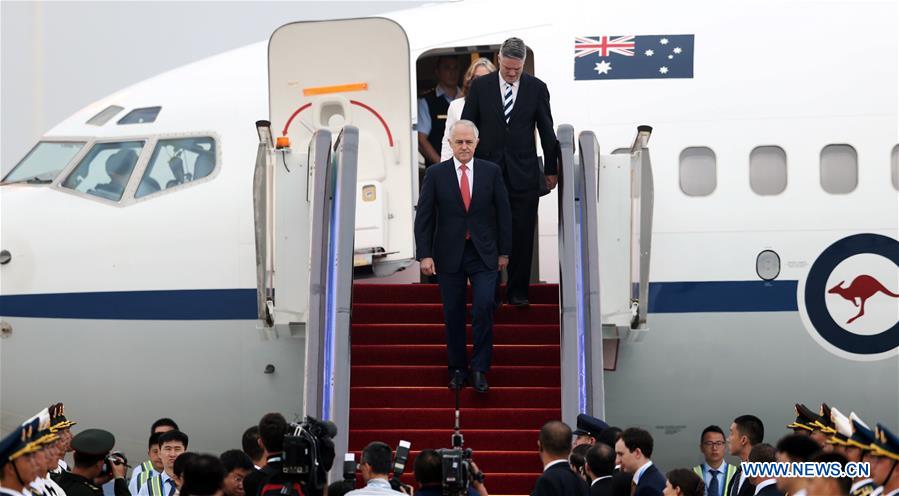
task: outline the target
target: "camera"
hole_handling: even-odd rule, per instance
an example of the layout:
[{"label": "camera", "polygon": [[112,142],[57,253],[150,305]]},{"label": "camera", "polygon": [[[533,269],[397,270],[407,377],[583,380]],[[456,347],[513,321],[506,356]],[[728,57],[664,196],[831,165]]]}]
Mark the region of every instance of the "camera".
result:
[{"label": "camera", "polygon": [[333,437],[337,435],[337,429],[335,423],[328,421],[323,421],[307,416],[301,424],[291,423],[284,439],[283,447],[284,451],[282,472],[303,487],[305,495],[315,495],[322,494],[324,488],[327,484],[327,474],[333,464],[335,456]]},{"label": "camera", "polygon": [[460,425],[460,392],[458,388],[455,393],[455,418],[451,440],[452,448],[436,450],[441,457],[442,473],[442,495],[447,496],[467,496],[469,487],[472,482],[484,482],[484,473],[474,473],[472,469],[472,450],[464,447],[464,439]]},{"label": "camera", "polygon": [[115,451],[108,454],[105,459],[101,472],[100,477],[105,478],[112,478],[113,474],[113,465],[124,465],[130,468],[127,458],[121,451]]}]

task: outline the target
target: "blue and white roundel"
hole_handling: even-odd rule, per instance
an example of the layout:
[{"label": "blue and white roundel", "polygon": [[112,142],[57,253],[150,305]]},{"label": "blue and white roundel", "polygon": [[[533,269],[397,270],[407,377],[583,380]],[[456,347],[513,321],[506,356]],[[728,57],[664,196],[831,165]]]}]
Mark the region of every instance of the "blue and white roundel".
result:
[{"label": "blue and white roundel", "polygon": [[867,233],[854,235],[838,240],[823,251],[811,266],[805,280],[798,285],[798,303],[803,322],[813,338],[824,347],[837,355],[856,360],[876,360],[899,355],[899,241],[883,235]]}]

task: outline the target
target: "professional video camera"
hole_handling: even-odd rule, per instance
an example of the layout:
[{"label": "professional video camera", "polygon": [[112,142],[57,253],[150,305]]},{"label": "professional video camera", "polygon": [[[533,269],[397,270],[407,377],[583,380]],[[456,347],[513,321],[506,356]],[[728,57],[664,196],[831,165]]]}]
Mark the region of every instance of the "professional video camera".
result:
[{"label": "professional video camera", "polygon": [[460,389],[455,389],[455,416],[453,432],[451,439],[452,448],[437,450],[441,457],[442,465],[442,495],[447,496],[466,496],[471,482],[484,482],[484,473],[474,473],[472,469],[472,450],[464,447],[464,438],[461,431],[460,422]]},{"label": "professional video camera", "polygon": [[301,485],[306,496],[314,496],[322,494],[327,484],[327,474],[333,465],[335,454],[333,439],[337,434],[337,427],[333,422],[320,420],[307,416],[301,424],[291,423],[288,432],[285,436],[283,446],[284,451],[282,473]]}]

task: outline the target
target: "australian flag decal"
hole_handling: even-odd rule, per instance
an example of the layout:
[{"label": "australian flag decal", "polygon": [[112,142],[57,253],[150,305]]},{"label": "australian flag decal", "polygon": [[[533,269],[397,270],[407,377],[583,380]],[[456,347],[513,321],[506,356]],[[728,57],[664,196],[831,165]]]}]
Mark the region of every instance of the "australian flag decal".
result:
[{"label": "australian flag decal", "polygon": [[575,38],[574,53],[574,80],[633,79],[656,79],[693,78],[694,34],[681,35],[584,36]]}]

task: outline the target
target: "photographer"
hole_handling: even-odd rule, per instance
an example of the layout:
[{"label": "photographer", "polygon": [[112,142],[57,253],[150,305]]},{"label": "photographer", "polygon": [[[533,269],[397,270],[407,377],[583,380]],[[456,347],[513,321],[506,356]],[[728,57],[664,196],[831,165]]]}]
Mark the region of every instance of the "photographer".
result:
[{"label": "photographer", "polygon": [[126,460],[120,455],[116,453],[110,456],[110,452],[115,445],[115,437],[107,431],[98,429],[88,429],[73,437],[70,445],[74,451],[74,466],[70,472],[63,471],[56,477],[56,481],[65,492],[67,496],[102,496],[103,492],[100,486],[114,479],[114,486],[115,496],[131,496],[125,479],[126,467]]},{"label": "photographer", "polygon": [[[442,496],[442,488],[443,480],[441,455],[435,450],[431,449],[427,449],[421,451],[414,461],[414,472],[416,480],[419,485],[419,489],[416,493],[417,496]],[[488,496],[488,493],[483,483],[473,480],[468,489],[468,496]],[[472,461],[472,475],[478,475],[480,471],[476,465]]]},{"label": "photographer", "polygon": [[386,443],[375,441],[368,444],[364,449],[362,453],[360,468],[366,487],[348,492],[346,496],[362,496],[395,495],[402,496],[406,494],[392,489],[389,480],[389,476],[392,466],[392,450]]}]

